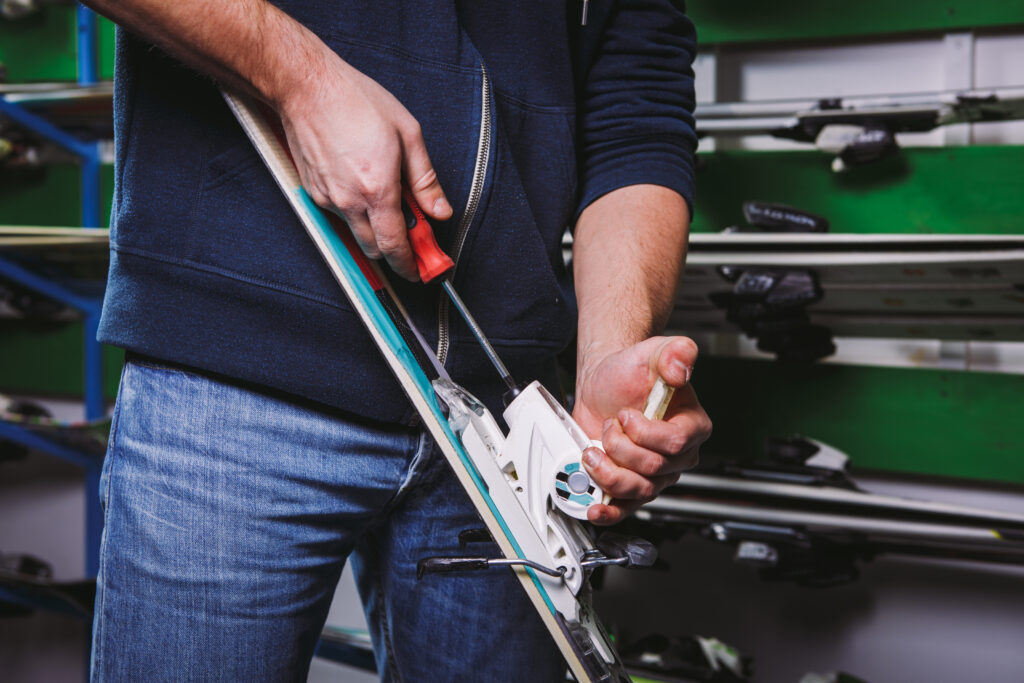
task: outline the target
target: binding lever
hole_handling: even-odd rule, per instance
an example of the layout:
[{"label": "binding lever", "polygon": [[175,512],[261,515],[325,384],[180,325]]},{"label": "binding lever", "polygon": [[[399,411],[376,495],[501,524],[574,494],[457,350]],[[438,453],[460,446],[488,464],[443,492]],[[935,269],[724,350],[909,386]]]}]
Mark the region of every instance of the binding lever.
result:
[{"label": "binding lever", "polygon": [[427,573],[446,573],[487,569],[494,566],[524,566],[554,577],[562,577],[567,571],[566,567],[550,568],[533,561],[524,559],[489,558],[483,557],[432,557],[419,560],[417,564],[417,579],[421,579]]},{"label": "binding lever", "polygon": [[[652,543],[642,538],[630,537],[612,532],[606,532],[597,539],[596,548],[588,549],[584,554],[579,565],[585,569],[592,569],[604,566],[619,566],[625,568],[643,568],[652,566],[657,558],[657,551]],[[524,566],[554,577],[559,578],[566,574],[567,568],[563,566],[552,568],[531,560],[515,558],[511,559],[501,558],[467,557],[433,557],[421,559],[417,564],[417,579],[421,579],[425,574],[483,570],[493,567]],[[460,534],[460,545],[470,542],[490,539],[477,537],[478,533],[485,530],[469,530]]]},{"label": "binding lever", "polygon": [[[614,563],[625,568],[644,568],[652,566],[657,561],[657,551],[653,543],[643,538],[628,536],[614,532],[605,532],[598,537],[595,544],[599,552],[608,558],[620,559],[625,561]],[[583,564],[587,566],[586,558]]]}]

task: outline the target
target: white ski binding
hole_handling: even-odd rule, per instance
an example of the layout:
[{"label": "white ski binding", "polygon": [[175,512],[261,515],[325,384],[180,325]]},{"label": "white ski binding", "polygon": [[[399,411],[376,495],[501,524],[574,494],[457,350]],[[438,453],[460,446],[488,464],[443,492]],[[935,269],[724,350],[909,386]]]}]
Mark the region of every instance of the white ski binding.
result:
[{"label": "white ski binding", "polygon": [[[522,566],[559,581],[574,596],[578,594],[590,569],[604,565],[634,567],[649,566],[657,558],[653,545],[641,539],[629,539],[617,534],[605,534],[595,542],[586,528],[575,520],[585,520],[590,506],[608,499],[581,464],[583,450],[601,443],[591,441],[554,397],[537,381],[520,391],[503,413],[510,430],[506,437],[489,411],[465,390],[444,378],[433,381],[435,390],[449,409],[449,422],[461,441],[517,538],[531,541],[520,558],[448,557],[425,558],[418,563],[418,574],[484,569],[495,566]],[[515,508],[502,505],[500,501],[510,498],[515,500]]]}]

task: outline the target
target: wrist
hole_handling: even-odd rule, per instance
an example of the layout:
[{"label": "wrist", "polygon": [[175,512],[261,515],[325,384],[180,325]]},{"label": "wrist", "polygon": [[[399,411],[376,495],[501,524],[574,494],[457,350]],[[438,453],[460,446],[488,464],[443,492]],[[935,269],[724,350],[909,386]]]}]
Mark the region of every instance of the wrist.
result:
[{"label": "wrist", "polygon": [[269,26],[266,35],[279,36],[274,41],[266,41],[248,79],[264,101],[280,112],[293,107],[296,103],[307,102],[316,97],[323,87],[334,61],[347,65],[314,34],[296,21],[272,9],[266,20]]},{"label": "wrist", "polygon": [[583,385],[588,382],[593,374],[605,359],[627,347],[629,344],[605,340],[582,341],[578,342],[577,351],[576,376],[576,395],[579,396]]}]

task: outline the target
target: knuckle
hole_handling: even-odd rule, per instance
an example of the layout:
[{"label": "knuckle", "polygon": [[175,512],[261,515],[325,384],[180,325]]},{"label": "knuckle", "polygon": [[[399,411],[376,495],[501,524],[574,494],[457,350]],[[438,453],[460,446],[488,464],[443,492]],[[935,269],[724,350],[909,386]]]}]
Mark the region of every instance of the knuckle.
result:
[{"label": "knuckle", "polygon": [[386,196],[387,190],[387,184],[376,178],[363,178],[360,183],[360,192],[366,198],[370,204],[377,204]]},{"label": "knuckle", "polygon": [[326,195],[326,200],[332,206],[347,215],[359,212],[363,207],[362,203],[349,193],[345,192],[333,192]]},{"label": "knuckle", "polygon": [[703,436],[702,441],[708,439],[711,435],[713,431],[713,423],[709,417],[705,414],[700,421],[700,434]]},{"label": "knuckle", "polygon": [[327,194],[320,189],[312,186],[308,191],[311,200],[318,206],[322,208],[328,208],[331,204],[330,200]]},{"label": "knuckle", "polygon": [[401,236],[393,234],[388,233],[384,234],[378,234],[376,237],[377,248],[385,254],[394,254],[402,252],[405,242]]},{"label": "knuckle", "polygon": [[610,430],[607,434],[603,435],[602,441],[605,447],[606,452],[610,453],[619,451],[621,449],[623,442],[623,435],[620,431]]},{"label": "knuckle", "polygon": [[682,430],[675,430],[668,438],[666,442],[666,448],[669,453],[673,455],[680,453],[687,445],[689,441],[688,434]]},{"label": "knuckle", "polygon": [[637,486],[635,498],[642,500],[653,499],[657,493],[653,482],[648,479],[645,479]]},{"label": "knuckle", "polygon": [[614,497],[621,497],[626,491],[621,474],[618,470],[602,472],[603,477],[597,478],[601,487],[605,492],[610,494]]},{"label": "knuckle", "polygon": [[437,174],[433,167],[431,166],[417,178],[412,180],[410,186],[413,191],[416,192],[425,190],[431,187],[437,183]]},{"label": "knuckle", "polygon": [[664,458],[655,454],[651,454],[643,457],[638,464],[638,473],[647,476],[653,476],[658,474],[664,466]]},{"label": "knuckle", "polygon": [[638,443],[645,441],[650,431],[650,423],[637,418],[631,412],[629,420],[623,425],[622,430],[629,438]]},{"label": "knuckle", "polygon": [[418,120],[411,116],[404,116],[396,124],[400,134],[407,140],[417,141],[422,138],[422,128]]}]

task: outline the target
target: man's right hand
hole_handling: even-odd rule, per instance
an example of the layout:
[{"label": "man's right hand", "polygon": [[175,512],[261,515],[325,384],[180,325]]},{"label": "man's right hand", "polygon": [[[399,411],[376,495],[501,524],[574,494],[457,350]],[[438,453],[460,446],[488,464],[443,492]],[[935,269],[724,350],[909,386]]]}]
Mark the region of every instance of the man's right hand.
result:
[{"label": "man's right hand", "polygon": [[452,212],[427,153],[419,124],[400,102],[379,84],[350,66],[325,47],[321,65],[276,103],[303,185],[317,205],[343,215],[366,255],[371,258],[385,258],[395,272],[407,279],[418,282],[419,276],[409,242],[401,205],[401,183],[405,182],[426,214],[438,220],[450,219]]},{"label": "man's right hand", "polygon": [[343,61],[309,30],[266,0],[83,0],[89,6],[150,41],[202,73],[233,88],[261,98],[273,105],[282,119],[291,153],[297,164],[302,183],[316,203],[345,217],[362,249],[370,258],[385,258],[399,275],[413,281],[419,280],[401,209],[401,185],[407,184],[426,215],[442,221],[453,215],[427,154],[418,122],[387,90]]}]

